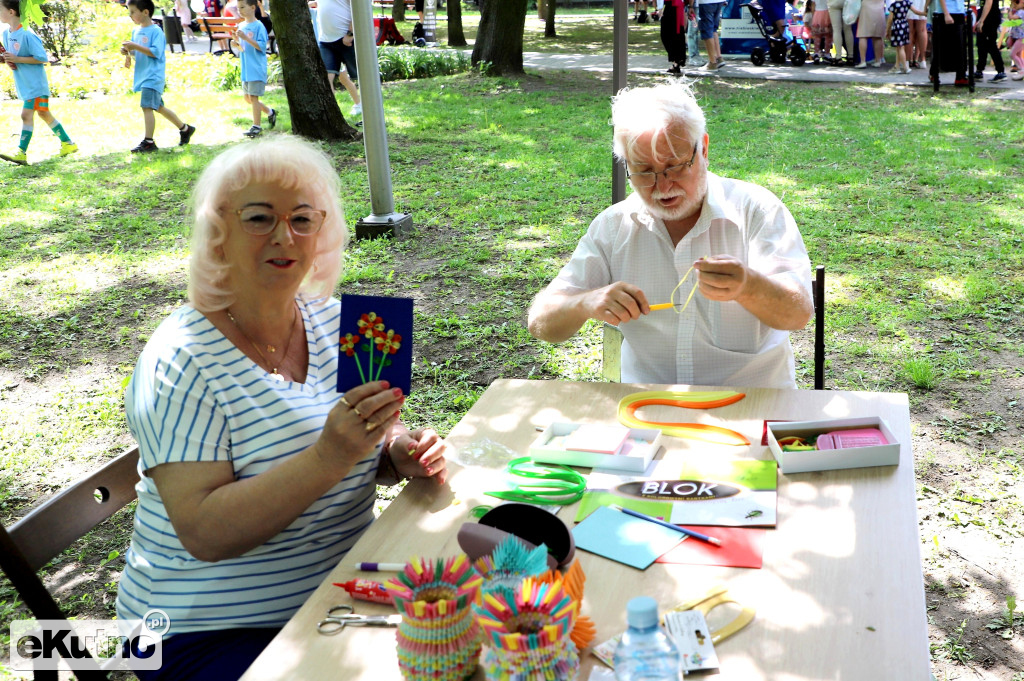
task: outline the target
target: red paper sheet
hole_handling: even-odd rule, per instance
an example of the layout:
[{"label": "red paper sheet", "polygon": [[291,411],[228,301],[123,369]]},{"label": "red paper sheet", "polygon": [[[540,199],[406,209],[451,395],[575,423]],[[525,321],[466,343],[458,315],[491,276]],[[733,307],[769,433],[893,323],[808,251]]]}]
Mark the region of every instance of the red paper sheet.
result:
[{"label": "red paper sheet", "polygon": [[690,537],[654,561],[660,563],[706,565],[730,567],[761,568],[762,563],[765,529],[755,528],[695,526],[681,526],[720,539],[723,546],[718,546]]}]

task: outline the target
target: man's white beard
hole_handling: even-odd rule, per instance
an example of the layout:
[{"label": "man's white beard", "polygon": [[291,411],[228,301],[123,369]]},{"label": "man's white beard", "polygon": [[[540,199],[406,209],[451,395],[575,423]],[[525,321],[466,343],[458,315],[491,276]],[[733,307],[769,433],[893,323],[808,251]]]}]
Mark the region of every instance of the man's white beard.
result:
[{"label": "man's white beard", "polygon": [[[700,211],[703,203],[703,196],[698,198],[688,196],[683,190],[675,189],[667,195],[663,195],[656,190],[653,191],[649,200],[642,197],[644,203],[651,214],[665,221],[671,221],[680,220],[691,216]],[[657,199],[670,198],[678,195],[685,196],[684,200],[679,204],[670,208],[662,206]]]},{"label": "man's white beard", "polygon": [[[698,215],[702,209],[703,204],[707,189],[707,169],[702,165],[693,169],[698,175],[692,185],[699,188],[700,196],[694,196],[687,193],[682,187],[674,186],[669,192],[662,194],[656,187],[652,189],[649,200],[641,195],[643,201],[650,213],[664,221],[674,221]],[[666,208],[659,203],[658,199],[678,196],[684,196],[683,201],[678,205],[671,208]]]}]

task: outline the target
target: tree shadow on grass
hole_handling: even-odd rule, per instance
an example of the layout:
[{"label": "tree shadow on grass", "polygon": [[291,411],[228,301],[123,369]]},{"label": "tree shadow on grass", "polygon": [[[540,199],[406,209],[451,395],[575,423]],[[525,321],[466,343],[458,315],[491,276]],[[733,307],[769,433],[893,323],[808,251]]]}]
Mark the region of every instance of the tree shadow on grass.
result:
[{"label": "tree shadow on grass", "polygon": [[81,297],[73,304],[45,314],[19,309],[0,302],[0,338],[10,355],[3,364],[8,370],[21,371],[28,380],[44,380],[54,374],[63,374],[71,367],[87,364],[98,364],[112,367],[134,362],[142,348],[150,330],[139,330],[139,319],[156,319],[157,324],[166,315],[149,312],[153,308],[172,309],[184,301],[184,285],[166,282],[139,275],[134,275]]},{"label": "tree shadow on grass", "polygon": [[[1020,634],[1015,635],[1018,645],[1014,646],[1014,637],[1005,640],[987,627],[994,620],[1005,618],[1007,596],[1015,593],[1021,587],[971,562],[956,551],[952,551],[949,560],[956,561],[964,571],[961,583],[939,582],[929,574],[925,574],[926,597],[933,636],[937,633],[945,638],[931,641],[934,664],[948,671],[957,666],[980,667],[995,673],[1004,674],[1007,680],[1015,672],[1021,672]],[[971,605],[980,601],[996,604],[981,610]],[[967,590],[978,592],[969,600],[958,595]],[[956,655],[962,655],[964,659],[958,660]]]}]

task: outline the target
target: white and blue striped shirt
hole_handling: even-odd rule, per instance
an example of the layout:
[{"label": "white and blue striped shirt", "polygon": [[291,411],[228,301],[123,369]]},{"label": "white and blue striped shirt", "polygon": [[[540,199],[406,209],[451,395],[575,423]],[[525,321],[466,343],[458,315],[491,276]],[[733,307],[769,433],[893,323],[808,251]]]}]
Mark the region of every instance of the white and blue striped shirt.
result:
[{"label": "white and blue striped shirt", "polygon": [[117,616],[122,619],[140,619],[150,608],[164,610],[172,620],[169,635],[193,631],[248,627],[282,626],[372,523],[379,449],[355,466],[350,473],[278,535],[242,556],[214,563],[197,560],[183,548],[171,524],[155,484],[142,472],[163,463],[231,461],[237,480],[258,475],[313,444],[340,395],[336,391],[340,303],[332,299],[316,307],[299,300],[308,348],[309,363],[306,383],[280,382],[254,363],[193,307],[181,307],[160,325],[141,354],[126,393],[127,422],[140,447],[138,498],[133,533],[117,595]]}]

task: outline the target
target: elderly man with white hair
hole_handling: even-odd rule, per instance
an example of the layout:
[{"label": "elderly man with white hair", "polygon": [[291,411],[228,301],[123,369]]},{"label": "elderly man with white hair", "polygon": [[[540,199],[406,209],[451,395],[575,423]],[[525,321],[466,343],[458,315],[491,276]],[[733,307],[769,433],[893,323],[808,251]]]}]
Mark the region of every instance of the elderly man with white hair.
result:
[{"label": "elderly man with white hair", "polygon": [[[537,295],[529,312],[529,328],[534,337],[551,342],[565,342],[590,318],[620,326],[624,337],[622,349],[622,381],[629,382],[756,387],[795,388],[795,366],[788,331],[803,328],[813,314],[810,262],[792,214],[775,195],[761,187],[708,172],[709,142],[704,115],[687,85],[676,83],[623,91],[612,100],[615,155],[625,162],[633,194],[602,212],[594,221],[555,280]],[[652,303],[677,302],[675,308],[651,310]],[[681,306],[696,284],[696,294],[684,311]]]}]

